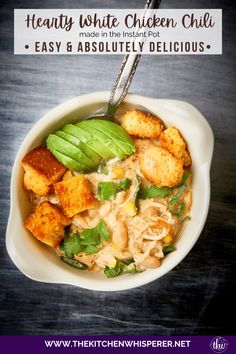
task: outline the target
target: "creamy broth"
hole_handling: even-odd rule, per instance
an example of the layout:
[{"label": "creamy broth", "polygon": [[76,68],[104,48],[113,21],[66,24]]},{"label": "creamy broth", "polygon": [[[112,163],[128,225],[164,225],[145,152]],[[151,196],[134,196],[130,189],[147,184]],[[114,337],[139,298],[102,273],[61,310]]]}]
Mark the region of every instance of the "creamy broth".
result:
[{"label": "creamy broth", "polygon": [[[58,207],[57,213],[64,213],[68,218],[64,220],[67,231],[61,243],[56,246],[49,244],[60,257],[69,264],[77,268],[95,272],[104,272],[107,277],[112,277],[124,273],[131,273],[142,272],[149,268],[158,268],[166,254],[175,251],[174,244],[186,221],[190,219],[189,215],[192,201],[191,184],[192,177],[190,172],[191,158],[180,132],[173,126],[163,131],[162,139],[133,136],[134,152],[124,159],[116,157],[101,161],[97,170],[89,173],[80,173],[68,170],[64,174],[59,181],[69,181],[81,175],[88,184],[92,194],[93,202],[87,209],[71,216],[66,214],[60,198],[57,194],[50,193],[40,196],[29,190],[30,199],[35,211],[42,203],[47,202]],[[85,232],[99,226],[105,227],[105,234],[110,234],[92,245],[92,249],[86,252],[83,247],[79,252],[68,254],[65,248],[65,242],[74,237],[78,237]],[[99,188],[104,184],[116,189],[110,198],[101,198]],[[158,167],[159,157],[154,155],[156,150],[164,166]],[[157,129],[153,121],[154,117],[147,116],[155,129]],[[160,130],[164,130],[164,123],[159,119]],[[146,113],[141,111],[136,115],[140,120],[140,114],[145,115]],[[159,173],[157,182],[155,172]],[[146,124],[146,117],[141,123]],[[177,140],[174,145],[172,137]],[[47,244],[43,238],[39,240]],[[145,155],[151,151],[150,156]],[[153,166],[153,160],[157,164]],[[33,220],[33,214],[29,217]],[[173,172],[173,178],[170,177]]]}]

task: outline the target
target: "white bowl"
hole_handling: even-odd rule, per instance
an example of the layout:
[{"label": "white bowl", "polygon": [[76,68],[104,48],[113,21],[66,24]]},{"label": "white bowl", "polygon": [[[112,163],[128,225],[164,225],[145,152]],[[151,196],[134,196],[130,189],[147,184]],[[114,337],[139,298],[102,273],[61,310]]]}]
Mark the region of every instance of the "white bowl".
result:
[{"label": "white bowl", "polygon": [[63,263],[51,249],[36,240],[24,227],[23,223],[26,216],[30,213],[31,209],[27,194],[22,187],[23,170],[21,166],[21,160],[31,149],[41,144],[53,129],[58,128],[65,123],[84,118],[95,111],[105,111],[109,96],[109,92],[99,92],[79,96],[56,107],[39,120],[27,135],[19,150],[14,164],[11,181],[11,206],[6,235],[6,242],[7,250],[12,260],[22,273],[33,280],[45,282],[70,284],[88,289],[106,291],[125,290],[143,285],[159,278],[171,270],[188,254],[200,235],[207,217],[210,195],[210,182],[209,175],[214,143],[213,133],[208,123],[199,111],[188,103],[176,100],[154,99],[131,94],[126,97],[126,107],[142,107],[161,117],[167,125],[172,124],[179,128],[188,143],[193,162],[192,168],[193,174],[193,202],[191,212],[191,220],[186,225],[176,243],[176,251],[166,256],[159,268],[148,270],[142,273],[120,276],[116,278],[108,279],[102,274],[91,273],[76,270]]}]

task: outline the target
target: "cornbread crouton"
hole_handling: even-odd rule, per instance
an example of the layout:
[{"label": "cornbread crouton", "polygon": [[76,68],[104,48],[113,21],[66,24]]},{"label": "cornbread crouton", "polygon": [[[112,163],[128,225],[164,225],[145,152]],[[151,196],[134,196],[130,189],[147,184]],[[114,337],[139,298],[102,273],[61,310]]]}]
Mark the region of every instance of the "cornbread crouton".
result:
[{"label": "cornbread crouton", "polygon": [[136,148],[136,152],[137,154],[144,153],[148,148],[153,147],[155,146],[154,142],[149,139],[141,138],[136,138],[135,137],[134,142]]},{"label": "cornbread crouton", "polygon": [[63,176],[63,180],[62,178],[63,181],[73,178],[73,174],[69,169]]},{"label": "cornbread crouton", "polygon": [[131,135],[140,137],[145,138],[158,138],[163,130],[164,126],[163,122],[157,117],[149,113],[133,109],[134,110],[129,110],[124,113],[122,117],[122,122],[121,124],[123,128],[127,130],[127,132]]},{"label": "cornbread crouton", "polygon": [[69,217],[71,217],[78,213],[91,208],[94,206],[95,202],[92,191],[92,188],[88,180],[84,176],[80,175],[64,181],[59,182],[54,184],[54,188],[57,195],[61,203],[64,213]]},{"label": "cornbread crouton", "polygon": [[148,149],[144,154],[140,156],[140,167],[143,174],[149,181],[155,184],[159,187],[167,186],[168,187],[172,187],[180,183],[184,172],[183,168],[183,164],[181,160],[176,159],[171,153],[164,149],[160,147],[156,146]]},{"label": "cornbread crouton", "polygon": [[33,213],[30,214],[26,219],[24,225],[34,236],[36,238],[42,242],[54,248],[60,244],[64,238],[65,234],[64,228],[71,223],[70,219],[66,217],[58,207],[47,201],[45,201],[38,206]]},{"label": "cornbread crouton", "polygon": [[64,174],[67,170],[51,153],[46,147],[41,146],[34,149],[27,154],[22,161],[22,165],[25,171],[23,183],[26,190],[31,190],[38,195],[45,195],[49,194],[53,191],[52,184],[60,180]]},{"label": "cornbread crouton", "polygon": [[173,154],[173,156],[182,161],[185,167],[190,166],[191,164],[191,158],[189,152],[187,151],[187,147],[185,142],[178,129],[173,126],[170,126],[170,127],[162,132],[160,136],[160,142],[162,147],[166,149],[171,153]]}]

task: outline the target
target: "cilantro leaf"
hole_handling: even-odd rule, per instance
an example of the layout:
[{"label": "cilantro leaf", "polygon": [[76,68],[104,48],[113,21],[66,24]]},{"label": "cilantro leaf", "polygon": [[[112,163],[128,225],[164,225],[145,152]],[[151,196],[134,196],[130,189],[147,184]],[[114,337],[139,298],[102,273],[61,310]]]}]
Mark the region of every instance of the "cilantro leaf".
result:
[{"label": "cilantro leaf", "polygon": [[117,184],[111,181],[109,182],[100,182],[98,185],[98,200],[113,200],[116,196],[116,194],[122,191],[124,191],[130,188],[132,181],[128,178],[122,180]]},{"label": "cilantro leaf", "polygon": [[120,274],[121,274],[122,271],[121,271],[120,267],[116,266],[115,268],[109,268],[107,265],[104,270],[104,274],[108,277],[106,278],[112,278],[118,276]]},{"label": "cilantro leaf", "polygon": [[83,253],[90,254],[97,253],[102,245],[102,241],[108,241],[110,237],[110,233],[104,221],[100,220],[96,227],[88,229],[84,229],[80,234],[76,231],[73,235],[64,239],[63,245],[63,249],[67,258],[72,258],[76,255],[83,252]]},{"label": "cilantro leaf", "polygon": [[108,241],[110,238],[110,233],[107,227],[105,222],[102,220],[100,220],[100,221],[96,227],[100,235],[102,241]]},{"label": "cilantro leaf", "polygon": [[99,233],[97,231],[97,226],[94,228],[88,229],[84,229],[80,234],[81,241],[84,246],[91,245],[91,244],[95,245],[99,245],[100,244]]},{"label": "cilantro leaf", "polygon": [[104,272],[104,273],[107,277],[108,278],[112,278],[117,276],[121,274],[129,273],[133,273],[140,272],[136,269],[135,264],[133,267],[129,267],[130,264],[134,263],[134,259],[131,259],[124,261],[117,259],[117,262],[115,267],[114,268],[110,268],[107,266],[105,267]]},{"label": "cilantro leaf", "polygon": [[96,227],[88,229],[83,230],[80,235],[82,240],[82,244],[85,245],[91,245],[91,244],[95,245],[99,245],[101,243],[101,239],[103,241],[108,241],[110,237],[110,233],[104,221],[102,220],[100,220]]},{"label": "cilantro leaf", "polygon": [[66,257],[73,258],[73,256],[77,254],[83,250],[83,247],[81,246],[80,237],[77,231],[70,237],[66,237],[64,240],[63,244]]},{"label": "cilantro leaf", "polygon": [[87,255],[92,254],[93,254],[98,252],[100,248],[99,246],[91,245],[87,245],[84,249],[84,253],[89,254]]}]

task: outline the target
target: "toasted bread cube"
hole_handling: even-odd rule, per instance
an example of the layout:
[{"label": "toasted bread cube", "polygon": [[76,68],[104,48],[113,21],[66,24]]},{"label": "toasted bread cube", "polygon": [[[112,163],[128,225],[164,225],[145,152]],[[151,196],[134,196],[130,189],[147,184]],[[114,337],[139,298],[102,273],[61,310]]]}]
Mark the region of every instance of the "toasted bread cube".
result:
[{"label": "toasted bread cube", "polygon": [[67,170],[51,153],[46,147],[41,146],[34,149],[27,154],[22,161],[22,165],[25,171],[23,183],[26,190],[31,190],[38,195],[45,195],[49,194],[53,192],[53,183],[59,181]]},{"label": "toasted bread cube", "polygon": [[92,208],[95,204],[95,200],[93,196],[92,187],[87,179],[83,175],[79,175],[64,181],[59,182],[54,184],[54,188],[57,195],[61,203],[64,212],[69,218],[85,210]]},{"label": "toasted bread cube", "polygon": [[192,160],[190,154],[188,150],[187,149],[184,153],[182,158],[183,164],[185,167],[189,167],[192,163]]},{"label": "toasted bread cube", "polygon": [[149,113],[134,109],[130,110],[129,110],[123,114],[122,118],[122,122],[121,124],[124,129],[126,129],[129,134],[135,136],[145,138],[158,138],[163,130],[164,126],[162,120],[155,116]]},{"label": "toasted bread cube", "polygon": [[70,219],[66,217],[58,207],[47,201],[45,201],[38,206],[33,213],[28,216],[25,221],[25,226],[34,236],[36,238],[42,242],[54,248],[60,245],[60,244],[64,238],[65,234],[64,228],[71,223]]},{"label": "toasted bread cube", "polygon": [[171,153],[160,147],[156,146],[148,149],[140,158],[140,167],[143,174],[149,181],[153,183],[159,187],[174,187],[180,183],[184,172],[183,168],[183,164],[181,160],[176,159]]},{"label": "toasted bread cube", "polygon": [[73,174],[69,169],[63,176],[63,180],[62,178],[63,181],[67,180],[71,178],[73,178]]},{"label": "toasted bread cube", "polygon": [[136,151],[137,154],[141,154],[143,153],[149,148],[153,147],[157,145],[154,141],[154,140],[149,139],[145,138],[136,138],[133,140],[135,145]]},{"label": "toasted bread cube", "polygon": [[173,156],[182,161],[185,167],[190,166],[191,164],[191,158],[189,153],[187,150],[186,142],[185,142],[178,129],[173,126],[170,126],[170,127],[162,132],[160,136],[160,142],[162,147],[166,149],[171,153],[173,154]]}]

